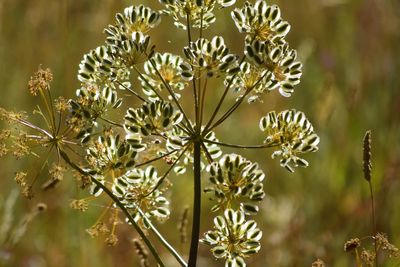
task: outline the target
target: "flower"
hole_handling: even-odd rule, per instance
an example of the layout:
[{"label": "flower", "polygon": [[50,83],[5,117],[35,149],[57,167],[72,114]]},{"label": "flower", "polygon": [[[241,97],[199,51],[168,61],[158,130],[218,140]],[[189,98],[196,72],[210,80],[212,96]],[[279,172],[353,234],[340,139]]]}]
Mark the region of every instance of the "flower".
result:
[{"label": "flower", "polygon": [[265,41],[268,40],[274,42],[285,37],[290,29],[289,23],[281,19],[281,13],[279,7],[275,5],[269,6],[265,0],[257,0],[254,5],[246,0],[245,5],[242,9],[236,8],[231,14],[233,19],[239,31],[248,34],[246,41],[257,40]]},{"label": "flower", "polygon": [[269,41],[263,42],[256,40],[246,45],[245,52],[247,58],[258,67],[260,67],[268,71],[268,90],[278,89],[281,95],[289,98],[294,91],[294,86],[300,83],[302,65],[300,61],[296,61],[297,56],[297,52],[289,47],[287,43],[282,43],[278,45]]},{"label": "flower", "polygon": [[135,32],[140,32],[145,33],[159,25],[161,18],[159,13],[149,8],[142,5],[137,6],[132,6],[125,8],[123,13],[116,13],[116,19],[117,23],[114,25],[109,25],[105,30],[106,35],[107,35],[106,39],[108,43],[117,43],[125,39],[127,39]]},{"label": "flower", "polygon": [[150,40],[150,36],[145,35],[141,32],[133,32],[127,39],[123,39],[119,41],[114,44],[110,44],[113,49],[113,56],[118,59],[119,59],[122,64],[128,69],[132,67],[137,64],[144,62],[153,56],[155,47]]},{"label": "flower", "polygon": [[229,53],[229,50],[225,44],[224,39],[220,36],[214,36],[211,41],[202,38],[190,43],[187,47],[184,48],[184,52],[190,63],[184,62],[181,66],[182,76],[188,80],[192,80],[197,71],[206,71],[207,76],[218,76],[221,74],[232,74],[238,71],[239,69],[236,55]]},{"label": "flower", "polygon": [[156,135],[160,135],[165,136],[167,131],[171,130],[174,126],[178,124],[182,121],[183,115],[180,111],[176,110],[171,103],[160,100],[156,100],[155,102],[145,103],[141,107],[136,109],[130,108],[127,112],[125,116],[125,120],[124,127],[128,134],[127,138],[128,140],[140,138],[143,136]]},{"label": "flower", "polygon": [[237,0],[202,0],[198,1],[188,0],[159,0],[160,3],[164,4],[165,8],[162,13],[172,17],[174,20],[174,25],[179,28],[187,30],[186,21],[188,17],[192,27],[199,28],[206,28],[216,21],[213,11],[216,6],[227,7],[233,5]]},{"label": "flower", "polygon": [[158,189],[159,183],[162,178],[158,177],[157,172],[154,167],[150,166],[144,170],[137,168],[130,170],[123,175],[115,179],[113,183],[112,190],[113,194],[118,197],[122,204],[124,204],[130,211],[133,216],[135,221],[139,221],[141,215],[138,211],[138,207],[143,211],[145,216],[149,218],[154,217],[160,220],[164,220],[167,219],[170,213],[168,206],[169,202],[166,198],[162,196],[163,190]]},{"label": "flower", "polygon": [[211,246],[215,246],[211,250],[214,256],[218,258],[226,259],[225,267],[245,267],[246,265],[244,258],[259,251],[261,246],[259,242],[262,236],[262,231],[257,227],[257,223],[252,220],[246,221],[244,212],[240,211],[235,211],[231,209],[224,210],[224,216],[218,216],[214,218],[214,226],[215,230],[206,232],[202,241],[204,243]]},{"label": "flower", "polygon": [[261,94],[269,91],[275,88],[276,83],[271,79],[272,74],[266,69],[260,68],[248,62],[242,62],[240,65],[240,71],[239,71],[233,75],[228,76],[225,80],[225,84],[227,87],[230,83],[235,92],[241,93],[238,99],[242,97],[246,94],[248,95],[247,98],[249,104],[259,99]]},{"label": "flower", "polygon": [[128,169],[132,168],[136,164],[137,150],[123,139],[122,141],[119,135],[106,134],[108,135],[100,135],[97,140],[91,143],[86,150],[87,154],[86,158],[90,166],[90,169],[98,174],[104,174],[110,171],[118,171],[124,173]]},{"label": "flower", "polygon": [[128,70],[122,66],[120,60],[116,60],[114,54],[115,52],[111,46],[104,45],[92,50],[88,53],[84,55],[82,60],[79,66],[78,74],[78,78],[83,84],[96,85],[100,87],[110,87],[113,89],[122,89],[125,87],[130,87],[129,76],[130,74]]},{"label": "flower", "polygon": [[[162,90],[165,86],[164,82],[173,90],[183,90],[186,85],[186,81],[182,77],[181,73],[179,70],[179,66],[183,63],[183,59],[181,57],[168,53],[160,54],[162,53],[155,53],[153,57],[148,61],[144,63],[144,69],[146,74],[139,76],[139,80],[141,81],[142,89],[147,96],[152,100],[158,99],[158,96],[154,93],[154,89],[158,90]],[[178,98],[181,96],[176,93]]]},{"label": "flower", "polygon": [[318,146],[320,139],[314,131],[312,124],[308,120],[303,112],[293,109],[283,111],[276,115],[275,111],[269,112],[266,116],[261,118],[260,123],[260,129],[268,135],[264,142],[271,146],[278,147],[280,148],[272,153],[272,158],[279,157],[283,158],[280,161],[282,167],[284,167],[291,172],[294,172],[293,167],[308,167],[308,162],[304,159],[300,158],[299,155],[309,152],[314,152],[318,150]]},{"label": "flower", "polygon": [[80,88],[76,92],[78,98],[75,100],[69,100],[69,103],[71,116],[68,121],[75,129],[78,138],[84,143],[88,142],[92,134],[93,128],[97,127],[97,120],[106,114],[110,110],[119,108],[122,103],[122,99],[118,98],[116,91],[107,86],[100,88],[96,85],[89,85],[89,84]]},{"label": "flower", "polygon": [[206,192],[214,193],[214,196],[219,203],[212,207],[213,212],[214,211],[231,207],[235,204],[234,201],[240,200],[240,209],[247,214],[254,214],[258,212],[258,206],[252,202],[261,201],[265,195],[263,188],[263,181],[266,175],[258,168],[258,164],[253,163],[239,155],[235,154],[229,154],[223,156],[219,161],[211,164],[207,167],[207,170],[210,174],[210,181],[213,185],[205,189]]}]

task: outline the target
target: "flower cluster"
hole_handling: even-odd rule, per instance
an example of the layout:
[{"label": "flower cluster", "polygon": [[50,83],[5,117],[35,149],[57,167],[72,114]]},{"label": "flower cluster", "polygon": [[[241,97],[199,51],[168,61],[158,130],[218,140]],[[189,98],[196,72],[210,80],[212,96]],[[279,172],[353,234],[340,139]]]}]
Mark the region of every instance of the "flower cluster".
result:
[{"label": "flower cluster", "polygon": [[275,5],[269,6],[265,0],[257,0],[254,5],[246,0],[245,7],[235,9],[232,13],[232,17],[239,31],[247,34],[246,40],[253,40],[270,41],[275,42],[280,39],[284,38],[291,28],[288,22],[282,20],[279,7]]},{"label": "flower cluster", "polygon": [[[106,39],[103,44],[84,55],[78,69],[78,78],[81,83],[74,99],[67,101],[62,98],[54,101],[48,91],[52,76],[48,70],[39,70],[29,82],[29,92],[45,99],[44,112],[39,107],[36,113],[41,115],[49,129],[43,129],[29,122],[23,114],[7,112],[0,109],[0,118],[29,129],[33,134],[22,132],[17,136],[8,131],[0,131],[0,157],[10,152],[4,141],[12,136],[17,148],[13,152],[18,158],[31,152],[30,143],[45,147],[55,148],[59,159],[76,171],[83,188],[89,187],[89,197],[72,200],[71,208],[84,212],[90,208],[90,201],[106,195],[112,200],[88,232],[92,236],[107,234],[105,240],[108,245],[117,245],[116,227],[125,220],[132,224],[160,265],[160,259],[144,233],[150,229],[183,266],[193,266],[196,261],[201,201],[201,172],[208,172],[210,184],[205,190],[214,202],[211,210],[217,213],[214,222],[214,229],[205,233],[203,243],[210,245],[214,257],[225,260],[225,267],[244,267],[246,258],[260,250],[262,233],[255,221],[249,218],[259,213],[259,202],[265,198],[264,186],[265,174],[258,165],[237,154],[225,154],[220,147],[265,149],[269,147],[278,147],[271,157],[281,157],[280,164],[291,172],[293,167],[309,165],[300,155],[318,150],[319,139],[303,112],[288,110],[279,113],[271,112],[261,119],[260,128],[266,135],[265,143],[253,146],[223,143],[217,138],[214,130],[236,111],[243,101],[253,102],[266,92],[277,90],[282,96],[290,97],[300,80],[302,67],[295,50],[291,49],[285,39],[290,27],[282,18],[278,6],[268,6],[265,0],[257,0],[254,5],[246,1],[245,6],[230,13],[239,31],[246,34],[242,57],[232,53],[221,36],[204,37],[203,31],[216,20],[214,12],[218,7],[227,7],[235,4],[236,0],[160,0],[165,9],[159,12],[142,5],[128,7],[116,15],[116,23],[105,28]],[[189,263],[185,263],[161,235],[151,220],[165,221],[170,215],[169,202],[165,196],[171,173],[182,174],[193,171],[194,183],[193,233]],[[176,26],[188,30],[188,43],[180,55],[157,51],[148,32],[160,24],[161,14],[172,16]],[[45,191],[63,179],[64,166],[58,162],[50,171],[50,179],[42,187]],[[15,178],[26,196],[32,197],[32,185],[27,181],[25,172],[19,172]],[[186,96],[186,87],[193,87],[190,93],[194,109],[193,115],[186,111],[188,105],[182,102]],[[187,210],[180,226],[181,239],[186,240]],[[213,113],[207,115],[210,101],[218,97]],[[143,262],[147,262],[147,255],[138,244],[137,250]],[[227,96],[232,90],[240,94],[235,102]],[[226,87],[222,93],[218,92],[218,84]],[[215,88],[211,98],[207,85]],[[48,165],[46,156],[42,169]],[[197,31],[199,38],[191,40]],[[107,224],[104,216],[110,216]],[[123,218],[117,207],[123,212]]]},{"label": "flower cluster", "polygon": [[128,134],[127,138],[130,142],[139,143],[143,136],[155,135],[164,137],[168,136],[168,132],[171,131],[174,126],[181,122],[183,116],[181,112],[175,109],[171,103],[166,102],[159,100],[153,102],[144,104],[139,108],[135,109],[131,108],[126,112],[124,127]]},{"label": "flower cluster", "polygon": [[87,149],[87,154],[86,159],[89,164],[90,168],[98,174],[104,174],[110,171],[118,172],[117,171],[123,172],[127,169],[131,168],[136,164],[137,150],[132,146],[120,137],[120,135],[107,134],[106,136],[101,135],[94,141],[92,141]]},{"label": "flower cluster", "polygon": [[212,209],[214,211],[234,206],[235,204],[239,204],[240,209],[247,214],[254,214],[258,212],[258,206],[253,202],[259,202],[264,198],[265,194],[263,188],[263,182],[266,175],[258,168],[258,164],[249,161],[237,154],[226,154],[217,162],[215,162],[208,166],[207,170],[210,174],[210,181],[212,185],[204,191],[213,193],[215,199],[217,200],[218,204],[214,205]]},{"label": "flower cluster", "polygon": [[167,199],[162,196],[163,191],[158,188],[161,179],[157,174],[157,172],[154,167],[150,166],[144,170],[136,168],[130,170],[125,174],[115,179],[113,183],[112,190],[113,194],[119,198],[121,202],[128,208],[136,221],[140,219],[142,215],[138,212],[138,208],[146,212],[144,214],[147,218],[154,217],[160,220],[164,220],[168,218],[170,212],[167,207],[169,203]]},{"label": "flower cluster", "polygon": [[[170,155],[170,160],[175,163],[174,170],[176,174],[182,174],[186,172],[186,167],[194,162],[193,153],[194,148],[192,143],[190,141],[190,137],[183,131],[179,128],[174,128],[169,137],[166,144],[166,151],[161,153],[167,154],[176,151],[184,151],[184,152],[180,159],[176,154],[171,156]],[[206,149],[202,154],[206,161],[218,159],[222,155],[222,151],[220,147],[215,144],[207,141],[204,145]],[[218,142],[214,132],[209,132],[204,138],[207,140],[214,142]],[[204,160],[200,161],[202,171],[205,167]]]},{"label": "flower cluster", "polygon": [[225,267],[245,267],[246,265],[244,258],[248,257],[253,254],[258,252],[260,248],[260,241],[262,234],[255,221],[251,220],[246,221],[244,212],[240,211],[235,211],[231,209],[226,209],[223,216],[217,216],[214,220],[214,224],[215,230],[206,232],[202,242],[209,245],[214,246],[211,251],[216,258],[221,258],[226,259]]},{"label": "flower cluster", "polygon": [[261,94],[278,88],[281,95],[289,98],[294,91],[294,86],[300,82],[302,64],[296,60],[297,54],[295,50],[290,49],[285,37],[290,29],[290,24],[282,19],[279,7],[275,5],[269,6],[265,0],[257,0],[254,5],[248,1],[242,9],[235,9],[232,13],[232,17],[236,25],[240,32],[246,33],[245,44],[245,53],[247,61],[255,65],[251,66],[245,61],[240,67],[242,71],[237,75],[230,76],[225,83],[229,84],[232,83],[235,90],[241,92],[241,98],[248,97],[249,103],[259,99]]},{"label": "flower cluster", "polygon": [[119,108],[122,103],[122,99],[118,98],[116,92],[109,87],[103,87],[103,89],[99,89],[96,85],[87,85],[86,87],[82,87],[76,91],[77,99],[69,101],[71,117],[68,121],[77,133],[77,138],[80,138],[83,143],[88,142],[91,136],[93,130],[97,124],[97,119],[104,119],[103,116],[110,110]]},{"label": "flower cluster", "polygon": [[177,27],[182,29],[187,30],[187,26],[188,20],[192,27],[205,29],[206,28],[215,22],[216,18],[213,12],[216,6],[227,7],[233,5],[237,0],[199,0],[195,1],[191,0],[159,0],[165,7],[162,13],[170,16],[174,19],[174,23]]},{"label": "flower cluster", "polygon": [[194,42],[191,42],[189,46],[184,48],[184,52],[189,61],[182,64],[180,66],[182,70],[182,76],[189,80],[193,79],[198,71],[205,71],[208,77],[224,74],[233,74],[239,70],[236,56],[229,53],[229,50],[225,44],[224,39],[219,36],[214,36],[211,41],[201,38]]},{"label": "flower cluster", "polygon": [[142,86],[142,90],[151,101],[155,100],[160,98],[154,91],[155,89],[160,91],[168,85],[179,99],[180,95],[175,90],[183,90],[187,83],[183,78],[179,66],[183,63],[183,59],[181,57],[174,55],[170,53],[155,53],[151,60],[145,62],[144,66],[145,74],[139,77]]},{"label": "flower cluster", "polygon": [[266,72],[262,75],[267,75],[268,84],[263,85],[267,88],[264,90],[272,90],[278,88],[282,96],[290,97],[294,90],[294,86],[300,83],[301,72],[302,64],[298,61],[296,61],[297,54],[295,50],[290,50],[288,44],[284,43],[280,45],[277,45],[271,42],[261,42],[256,40],[246,46],[245,52],[248,59],[258,67],[259,67]]},{"label": "flower cluster", "polygon": [[318,150],[318,145],[320,140],[318,136],[314,131],[312,124],[308,120],[303,112],[292,109],[293,110],[286,110],[281,112],[277,115],[274,111],[268,113],[267,116],[261,118],[260,123],[260,129],[267,134],[265,141],[268,145],[280,147],[278,151],[277,149],[272,155],[272,158],[281,157],[280,163],[282,167],[284,167],[291,172],[294,172],[293,167],[297,167],[299,166],[304,167],[308,166],[308,162],[304,159],[299,157],[299,155],[310,152],[314,152]]}]

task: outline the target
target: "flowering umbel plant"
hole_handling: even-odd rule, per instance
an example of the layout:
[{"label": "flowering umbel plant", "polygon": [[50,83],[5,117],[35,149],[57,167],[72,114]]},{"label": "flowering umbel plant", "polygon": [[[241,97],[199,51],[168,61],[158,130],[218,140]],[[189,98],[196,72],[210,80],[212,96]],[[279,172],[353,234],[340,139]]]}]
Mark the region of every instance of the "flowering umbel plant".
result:
[{"label": "flowering umbel plant", "polygon": [[[78,78],[81,83],[75,98],[67,101],[62,98],[54,100],[50,88],[52,77],[50,70],[40,69],[29,82],[29,91],[44,102],[36,111],[43,119],[44,127],[31,123],[26,114],[0,110],[1,119],[12,125],[10,129],[2,130],[0,136],[0,156],[12,152],[18,159],[29,154],[44,158],[39,173],[19,172],[16,177],[24,195],[31,198],[35,188],[34,183],[41,172],[48,169],[51,175],[50,180],[43,184],[46,190],[62,179],[62,172],[69,168],[74,170],[81,187],[88,190],[89,197],[71,201],[71,207],[83,212],[89,208],[89,202],[100,197],[109,197],[110,203],[93,226],[87,232],[92,236],[107,234],[106,243],[113,246],[118,242],[117,226],[127,221],[140,236],[159,266],[165,266],[164,261],[148,237],[151,233],[173,255],[181,266],[196,267],[200,232],[201,201],[204,194],[214,202],[211,211],[215,213],[214,228],[204,234],[203,243],[212,247],[211,252],[218,259],[225,261],[225,267],[246,267],[246,259],[260,250],[262,233],[255,220],[260,209],[259,204],[265,197],[264,186],[266,175],[260,166],[238,154],[224,154],[223,147],[266,150],[273,147],[272,158],[279,158],[281,166],[292,172],[298,167],[307,167],[308,163],[302,155],[318,150],[319,138],[303,112],[294,110],[270,111],[260,119],[259,127],[266,137],[257,145],[230,144],[219,140],[218,129],[246,101],[251,103],[264,98],[266,92],[276,91],[288,98],[295,92],[294,88],[300,82],[302,65],[297,59],[295,50],[290,48],[285,38],[290,29],[289,23],[283,20],[278,6],[269,4],[264,0],[258,0],[254,3],[246,2],[244,7],[234,9],[231,14],[239,32],[244,34],[242,55],[233,54],[221,35],[205,39],[204,32],[217,20],[216,13],[235,4],[235,0],[159,0],[163,10],[156,11],[142,5],[129,7],[116,15],[116,23],[105,28],[105,42],[85,55],[79,65]],[[166,222],[171,212],[168,197],[172,174],[191,176],[194,187],[191,240],[188,263],[167,241],[157,229],[155,222]],[[150,35],[161,22],[163,16],[170,16],[178,28],[187,32],[188,39],[179,55],[157,50]],[[35,149],[39,147],[55,152],[57,162],[49,168],[49,156],[40,156]],[[138,246],[143,262],[149,261],[143,245]],[[202,186],[202,175],[209,177],[209,186]],[[192,101],[194,112],[188,112],[187,101]],[[204,107],[212,105],[216,106],[208,112]],[[214,87],[212,93],[207,88],[212,83]],[[224,112],[222,106],[229,106]]]}]

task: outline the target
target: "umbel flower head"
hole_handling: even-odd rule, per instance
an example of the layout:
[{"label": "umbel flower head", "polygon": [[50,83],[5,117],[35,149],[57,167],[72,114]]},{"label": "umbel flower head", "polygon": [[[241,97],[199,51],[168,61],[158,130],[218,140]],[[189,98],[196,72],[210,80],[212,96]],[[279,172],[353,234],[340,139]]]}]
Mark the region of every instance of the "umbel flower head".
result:
[{"label": "umbel flower head", "polygon": [[266,175],[258,168],[258,164],[253,163],[239,155],[235,154],[229,154],[223,156],[219,161],[211,164],[207,167],[207,170],[210,174],[210,181],[213,185],[204,191],[214,193],[214,196],[218,203],[213,206],[212,210],[215,211],[228,208],[238,204],[239,200],[240,209],[247,214],[254,214],[258,212],[258,206],[254,203],[262,200],[265,195],[263,188],[263,181]]},{"label": "umbel flower head", "polygon": [[296,50],[290,49],[287,43],[282,43],[278,45],[268,41],[266,43],[256,40],[246,45],[245,52],[247,58],[258,67],[268,71],[268,79],[267,90],[278,89],[282,96],[290,97],[294,90],[294,86],[300,83],[302,64],[298,61],[296,61],[297,55]]},{"label": "umbel flower head", "polygon": [[281,19],[281,13],[279,7],[275,5],[269,6],[265,0],[257,0],[255,4],[246,1],[244,7],[239,9],[235,9],[231,14],[236,25],[240,32],[247,33],[246,41],[256,40],[277,42],[280,39],[284,38],[290,29],[289,23]]},{"label": "umbel flower head", "polygon": [[125,174],[115,179],[112,187],[112,191],[120,200],[131,212],[136,222],[141,218],[141,214],[137,211],[139,207],[143,212],[146,217],[154,217],[160,220],[166,220],[170,213],[168,206],[169,202],[166,198],[162,196],[163,191],[158,188],[160,180],[154,167],[150,166],[144,170],[136,168],[130,170]]},{"label": "umbel flower head", "polygon": [[[129,77],[129,70],[123,68],[119,61],[114,60],[113,52],[111,46],[104,45],[92,50],[88,53],[84,55],[82,60],[79,65],[78,78],[82,83],[92,85],[112,87],[113,89],[120,88],[122,84],[129,87],[130,86]],[[116,83],[118,80],[120,84]]]},{"label": "umbel flower head", "polygon": [[204,70],[209,77],[214,76],[218,76],[222,74],[233,74],[239,70],[236,56],[234,54],[230,54],[223,38],[219,36],[214,36],[211,41],[203,38],[199,39],[195,42],[191,42],[189,46],[184,48],[185,54],[189,61],[181,64],[182,76],[189,80],[193,79],[197,71]]},{"label": "umbel flower head", "polygon": [[123,13],[116,13],[116,25],[109,25],[105,30],[107,37],[107,42],[112,43],[117,43],[124,40],[129,38],[134,32],[140,32],[145,33],[159,25],[161,18],[159,13],[149,8],[142,5],[137,6],[132,6],[125,8]]},{"label": "umbel flower head", "polygon": [[214,230],[206,232],[202,242],[213,247],[211,250],[214,256],[219,259],[225,259],[225,267],[245,267],[246,265],[244,258],[256,253],[260,250],[260,240],[262,236],[262,231],[257,227],[257,223],[252,220],[246,221],[244,211],[235,211],[231,209],[224,210],[224,215],[215,217],[214,222]]},{"label": "umbel flower head", "polygon": [[69,103],[71,116],[68,122],[74,129],[76,131],[78,140],[79,138],[84,143],[89,141],[94,128],[98,125],[97,120],[102,118],[109,110],[119,108],[122,103],[122,99],[117,97],[116,91],[107,86],[100,89],[96,84],[87,84],[86,85],[77,90],[76,93],[78,98],[75,100],[70,100]]},{"label": "umbel flower head", "polygon": [[240,71],[232,75],[229,75],[225,80],[225,84],[227,87],[230,83],[232,88],[235,92],[240,93],[239,99],[244,96],[248,93],[247,99],[249,104],[259,99],[262,94],[276,88],[276,82],[271,79],[272,74],[267,69],[261,68],[255,65],[245,61],[240,64]]},{"label": "umbel flower head", "polygon": [[[152,100],[160,99],[153,90],[160,90],[165,89],[165,82],[174,92],[177,90],[183,90],[187,83],[182,77],[179,67],[183,62],[183,59],[179,56],[174,55],[170,53],[155,53],[153,57],[149,60],[144,63],[145,74],[144,74],[138,78],[141,82],[143,92]],[[181,96],[176,93],[175,94],[178,98]]]},{"label": "umbel flower head", "polygon": [[304,159],[299,157],[299,155],[309,152],[314,152],[318,150],[318,145],[320,140],[318,136],[314,131],[312,124],[308,120],[303,112],[292,109],[283,111],[276,115],[275,111],[269,112],[266,116],[261,118],[260,123],[260,129],[268,135],[264,142],[269,145],[279,147],[272,155],[272,158],[281,157],[280,163],[282,167],[284,167],[291,172],[294,172],[293,167],[308,167],[308,162]]},{"label": "umbel flower head", "polygon": [[128,134],[127,139],[131,141],[140,140],[144,136],[148,136],[152,134],[164,136],[167,136],[167,131],[169,131],[182,120],[183,116],[181,112],[175,109],[171,103],[165,102],[161,100],[156,100],[155,102],[145,103],[139,108],[135,109],[129,108],[125,117],[125,121],[124,128]]},{"label": "umbel flower head", "polygon": [[176,27],[186,30],[187,28],[187,19],[193,27],[198,28],[208,28],[211,24],[215,22],[216,18],[213,12],[214,8],[219,6],[222,7],[227,7],[233,5],[237,0],[160,0],[158,1],[166,6],[162,13],[170,16],[174,19],[174,23]]},{"label": "umbel flower head", "polygon": [[93,170],[98,174],[104,174],[110,171],[115,171],[124,172],[128,169],[133,167],[136,162],[137,152],[134,147],[133,147],[118,135],[107,134],[106,136],[100,135],[97,140],[93,141],[89,146],[87,150],[87,160],[92,170]]}]

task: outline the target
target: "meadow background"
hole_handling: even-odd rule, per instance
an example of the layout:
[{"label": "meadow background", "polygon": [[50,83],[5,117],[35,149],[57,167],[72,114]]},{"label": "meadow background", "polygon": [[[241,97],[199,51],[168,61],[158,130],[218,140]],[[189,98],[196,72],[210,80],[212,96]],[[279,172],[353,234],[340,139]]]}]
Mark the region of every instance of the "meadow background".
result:
[{"label": "meadow background", "polygon": [[[292,174],[279,167],[279,162],[270,158],[270,151],[242,151],[243,155],[260,163],[267,175],[265,186],[267,196],[262,205],[262,215],[257,218],[263,230],[262,250],[248,262],[250,267],[265,266],[310,266],[314,259],[321,258],[330,266],[354,266],[353,257],[343,251],[343,243],[350,238],[367,236],[371,234],[370,209],[368,185],[362,178],[362,140],[366,130],[372,130],[373,187],[375,192],[378,230],[387,233],[394,244],[400,246],[400,45],[400,2],[396,0],[275,0],[268,3],[280,5],[283,18],[293,26],[288,36],[291,47],[296,48],[304,65],[302,81],[291,98],[287,99],[274,92],[264,97],[264,103],[245,105],[222,127],[217,130],[217,137],[228,142],[260,143],[262,135],[258,128],[259,118],[271,110],[294,108],[305,111],[321,138],[320,151],[306,156],[311,166],[306,169],[298,169]],[[31,75],[40,65],[51,68],[54,74],[52,89],[55,95],[73,97],[79,83],[76,77],[78,66],[83,54],[104,42],[103,28],[114,21],[114,15],[128,5],[141,3],[160,8],[158,1],[66,0],[0,0],[0,106],[8,109],[30,111],[39,102],[29,95],[26,85]],[[100,203],[92,205],[86,214],[69,208],[70,200],[84,194],[75,184],[72,177],[65,177],[64,181],[53,191],[40,192],[40,182],[36,192],[36,197],[30,201],[18,196],[10,214],[14,227],[40,202],[47,203],[48,209],[30,223],[22,239],[14,247],[0,243],[0,266],[21,267],[69,266],[84,267],[139,266],[139,260],[134,252],[131,240],[135,235],[129,228],[119,228],[120,244],[112,248],[105,246],[103,238],[93,239],[84,231],[93,224],[102,208]],[[174,184],[171,194],[172,218],[159,229],[173,243],[179,243],[177,225],[185,203],[192,203],[190,175],[170,179]],[[9,156],[0,161],[0,223],[4,222],[3,211],[6,202],[18,188],[13,179],[14,171],[38,168],[34,158],[29,161],[17,161]],[[186,43],[185,33],[172,27],[170,18],[165,18],[160,27],[151,33],[159,51],[179,52]],[[217,12],[217,23],[205,36],[221,34],[234,52],[241,52],[243,44],[237,41],[241,37],[230,18],[229,11]],[[209,247],[200,245],[200,266],[223,266],[223,262],[216,262],[209,252]],[[205,211],[202,222],[202,231],[207,230],[212,222]],[[215,95],[221,93],[222,88],[213,88]],[[211,204],[204,198],[204,211]],[[392,261],[385,266],[399,266]],[[178,247],[182,251],[187,252],[186,246]],[[242,6],[243,1],[238,1],[238,6]],[[172,260],[170,266],[176,266]]]}]

